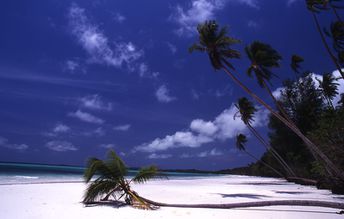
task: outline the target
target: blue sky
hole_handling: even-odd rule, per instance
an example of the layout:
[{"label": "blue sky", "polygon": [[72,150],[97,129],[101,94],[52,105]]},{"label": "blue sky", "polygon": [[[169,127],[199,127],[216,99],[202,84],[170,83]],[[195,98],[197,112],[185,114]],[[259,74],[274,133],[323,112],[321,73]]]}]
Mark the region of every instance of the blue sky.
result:
[{"label": "blue sky", "polygon": [[[231,36],[241,39],[243,43],[235,48],[243,53],[243,59],[232,61],[240,74],[239,78],[266,100],[268,96],[245,73],[249,63],[243,52],[244,46],[256,40],[269,43],[284,56],[281,68],[274,71],[280,76],[273,81],[275,89],[281,86],[281,81],[292,76],[289,66],[289,57],[295,53],[305,57],[304,68],[320,74],[334,69],[324,49],[312,20],[302,0],[226,0],[112,1],[108,0],[80,1],[41,0],[37,1],[14,0],[0,2],[0,24],[2,28],[0,39],[0,160],[5,161],[82,165],[89,156],[102,157],[110,147],[118,152],[130,166],[156,164],[162,168],[181,168],[220,169],[241,166],[253,161],[234,149],[234,136],[239,132],[248,133],[240,119],[232,120],[236,111],[233,104],[238,98],[245,95],[222,71],[213,71],[205,54],[189,54],[187,48],[197,41],[196,25],[208,19],[216,19],[220,25],[228,25]],[[263,133],[267,133],[267,114],[262,108],[257,115],[254,125]],[[247,149],[258,155],[263,154],[263,148],[251,137]],[[329,23],[330,16],[320,15],[324,25]]]}]

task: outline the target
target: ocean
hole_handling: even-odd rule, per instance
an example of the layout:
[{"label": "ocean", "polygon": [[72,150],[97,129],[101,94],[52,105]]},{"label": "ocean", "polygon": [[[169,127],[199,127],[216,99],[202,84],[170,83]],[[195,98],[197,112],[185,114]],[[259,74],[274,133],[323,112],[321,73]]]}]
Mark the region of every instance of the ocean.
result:
[{"label": "ocean", "polygon": [[[17,184],[47,183],[74,182],[83,182],[83,175],[85,168],[76,166],[53,165],[39,164],[15,163],[0,162],[0,185]],[[169,178],[186,178],[205,177],[214,176],[214,174],[187,173],[176,172],[163,172]],[[138,172],[135,170],[129,170],[127,177],[132,177]]]}]

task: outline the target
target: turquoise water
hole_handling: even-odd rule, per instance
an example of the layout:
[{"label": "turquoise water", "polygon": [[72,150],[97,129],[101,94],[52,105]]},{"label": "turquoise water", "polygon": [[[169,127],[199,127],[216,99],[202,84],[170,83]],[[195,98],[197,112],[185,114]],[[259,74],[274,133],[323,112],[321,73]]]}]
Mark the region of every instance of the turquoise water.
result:
[{"label": "turquoise water", "polygon": [[[82,182],[83,180],[82,176],[85,169],[84,167],[71,166],[55,165],[32,164],[20,163],[4,163],[0,162],[0,184],[10,184],[33,183],[62,182]],[[174,172],[163,172],[169,178],[177,178],[204,177],[213,176],[213,174],[184,173]],[[133,170],[129,170],[128,177],[134,176],[137,171]]]}]

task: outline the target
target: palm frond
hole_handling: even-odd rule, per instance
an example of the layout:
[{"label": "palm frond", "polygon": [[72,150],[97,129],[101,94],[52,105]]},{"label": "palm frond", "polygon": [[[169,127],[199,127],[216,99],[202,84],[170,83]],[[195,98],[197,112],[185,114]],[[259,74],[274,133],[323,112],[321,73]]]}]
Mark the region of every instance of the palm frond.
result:
[{"label": "palm frond", "polygon": [[148,166],[150,167],[142,168],[141,168],[134,178],[132,180],[133,182],[140,183],[144,183],[149,180],[153,178],[161,178],[162,176],[157,167],[155,166]]},{"label": "palm frond", "polygon": [[206,48],[205,48],[200,45],[195,43],[195,45],[194,43],[191,47],[190,46],[188,50],[190,54],[191,53],[195,51],[205,52],[206,50]]},{"label": "palm frond", "polygon": [[117,186],[118,186],[117,182],[112,180],[97,180],[89,184],[89,185],[86,190],[83,201],[85,203],[93,202],[99,200],[102,196],[106,195],[111,191],[113,190],[115,191],[112,192],[119,192],[120,190],[114,190]]},{"label": "palm frond", "polygon": [[95,174],[99,174],[104,175],[109,177],[111,176],[111,172],[110,171],[107,167],[103,161],[96,158],[90,158],[87,163],[87,165],[86,169],[84,173],[84,179],[87,184],[91,179],[92,179]]}]

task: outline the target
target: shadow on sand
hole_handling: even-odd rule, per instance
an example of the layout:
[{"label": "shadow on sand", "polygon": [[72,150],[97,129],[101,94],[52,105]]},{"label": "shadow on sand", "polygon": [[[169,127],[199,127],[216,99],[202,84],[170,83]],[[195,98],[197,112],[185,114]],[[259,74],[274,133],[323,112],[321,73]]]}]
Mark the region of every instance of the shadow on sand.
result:
[{"label": "shadow on sand", "polygon": [[217,193],[223,197],[221,198],[242,198],[257,199],[266,198],[271,196],[262,195],[252,194],[244,194],[246,193],[238,194],[227,194]]},{"label": "shadow on sand", "polygon": [[112,201],[104,201],[94,202],[86,203],[85,206],[86,207],[104,206],[112,207],[115,208],[119,208],[124,207],[129,205],[124,202],[111,200]]}]

